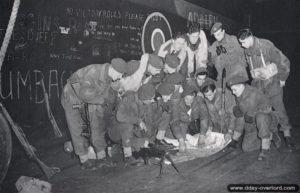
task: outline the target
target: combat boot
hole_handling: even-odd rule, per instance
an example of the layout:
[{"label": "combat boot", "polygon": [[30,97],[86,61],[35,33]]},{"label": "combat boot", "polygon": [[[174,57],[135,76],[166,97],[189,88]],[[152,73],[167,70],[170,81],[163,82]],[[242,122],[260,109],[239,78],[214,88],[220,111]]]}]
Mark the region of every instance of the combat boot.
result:
[{"label": "combat boot", "polygon": [[259,155],[258,156],[258,160],[261,161],[268,158],[270,155],[270,150],[268,149],[262,149]]},{"label": "combat boot", "polygon": [[263,138],[262,141],[262,149],[259,155],[258,156],[258,160],[261,161],[269,157],[270,153],[271,137],[269,138]]},{"label": "combat boot", "polygon": [[227,147],[230,149],[234,149],[238,148],[239,143],[237,143],[239,142],[233,139],[232,140],[228,145]]},{"label": "combat boot", "polygon": [[295,148],[295,146],[293,142],[292,141],[291,137],[285,137],[285,143],[288,148],[293,149]]},{"label": "combat boot", "polygon": [[106,168],[111,167],[115,167],[116,165],[117,164],[110,159],[108,158],[101,158],[103,159],[99,159],[95,160],[95,166],[97,169],[99,168],[108,167]]},{"label": "combat boot", "polygon": [[81,164],[81,169],[86,170],[96,170],[97,168],[95,164],[95,160],[89,159],[88,160],[82,163]]},{"label": "combat boot", "polygon": [[286,130],[284,130],[283,133],[284,133],[285,143],[287,147],[291,151],[296,148],[295,147],[295,146],[293,142],[292,142],[290,129]]}]

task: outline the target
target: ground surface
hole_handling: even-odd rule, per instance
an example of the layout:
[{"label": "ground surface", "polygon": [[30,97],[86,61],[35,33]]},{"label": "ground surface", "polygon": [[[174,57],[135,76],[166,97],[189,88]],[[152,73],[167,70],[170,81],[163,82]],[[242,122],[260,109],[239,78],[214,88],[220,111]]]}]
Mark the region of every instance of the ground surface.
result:
[{"label": "ground surface", "polygon": [[[46,140],[41,138],[38,131],[35,135],[31,136],[37,140],[31,140],[33,145],[38,147],[38,154],[41,160],[45,162],[47,166],[56,166],[61,168],[62,172],[47,180],[41,171],[34,162],[28,160],[22,149],[17,145],[15,145],[12,161],[6,178],[2,186],[2,192],[7,193],[16,192],[14,185],[18,177],[22,175],[29,176],[49,181],[53,186],[53,193],[70,193],[123,192],[179,192],[219,192],[217,193],[227,192],[227,184],[243,183],[288,184],[300,184],[300,140],[296,141],[297,149],[293,152],[287,152],[285,147],[278,149],[272,148],[270,160],[264,161],[257,161],[258,151],[248,153],[244,153],[239,150],[220,152],[210,157],[197,159],[179,164],[177,166],[181,173],[179,176],[171,166],[166,166],[162,178],[156,178],[159,173],[159,166],[155,165],[135,167],[126,167],[121,163],[115,168],[107,168],[94,171],[82,171],[76,158],[72,158],[71,154],[66,154],[63,150],[62,144],[65,139],[59,139],[55,140],[50,143]],[[295,128],[295,139],[299,139],[299,128]],[[47,134],[52,135],[49,127],[43,134]]]}]

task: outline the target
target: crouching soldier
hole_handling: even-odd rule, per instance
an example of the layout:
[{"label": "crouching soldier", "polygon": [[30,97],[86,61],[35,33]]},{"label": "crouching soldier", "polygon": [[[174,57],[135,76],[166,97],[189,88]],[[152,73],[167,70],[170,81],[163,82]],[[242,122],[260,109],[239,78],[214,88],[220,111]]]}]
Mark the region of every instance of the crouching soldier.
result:
[{"label": "crouching soldier", "polygon": [[[241,76],[237,76],[229,79],[227,83],[236,97],[237,101],[237,106],[233,110],[234,115],[237,117],[237,121],[238,125],[234,131],[233,139],[229,146],[232,147],[236,147],[237,142],[245,129],[245,133],[243,141],[242,148],[245,151],[250,151],[257,150],[261,148],[261,151],[258,157],[258,160],[262,160],[268,157],[269,152],[270,148],[271,140],[274,140],[276,147],[280,147],[280,139],[278,135],[277,126],[278,122],[276,114],[272,111],[272,107],[270,102],[268,98],[260,91],[253,87],[246,84],[247,78]],[[257,136],[260,138],[258,140]]]},{"label": "crouching soldier", "polygon": [[[121,59],[113,59],[110,64],[95,64],[87,66],[78,70],[70,76],[63,90],[61,101],[64,110],[74,149],[76,155],[78,155],[83,169],[96,169],[97,166],[104,166],[102,165],[113,166],[105,158],[106,156],[105,151],[106,143],[104,138],[105,130],[105,124],[104,115],[107,109],[106,108],[107,101],[111,99],[110,94],[112,82],[121,78],[126,71],[125,61]],[[96,153],[97,160],[92,160],[88,153],[88,149],[90,145],[93,146]]]},{"label": "crouching soldier", "polygon": [[[164,139],[167,129],[170,129],[170,125],[171,115],[172,111],[174,111],[180,99],[180,94],[178,99],[179,89],[176,89],[176,87],[174,84],[167,82],[162,82],[164,83],[160,84],[157,90],[158,95],[162,97],[158,101],[158,103],[161,109],[162,113],[160,121],[158,125],[158,129],[155,142],[157,145],[161,145],[170,148],[174,147],[173,146],[165,141]],[[176,93],[178,94],[173,94]]]},{"label": "crouching soldier", "polygon": [[202,98],[198,96],[196,96],[196,91],[195,87],[188,85],[186,85],[181,96],[181,98],[176,107],[171,113],[172,113],[170,124],[171,125],[171,129],[175,137],[178,139],[179,143],[179,152],[183,152],[186,150],[186,146],[185,141],[188,128],[190,124],[199,119],[200,121],[200,134],[204,135],[208,127],[208,120],[209,116],[204,102]]},{"label": "crouching soldier", "polygon": [[149,142],[154,140],[155,135],[158,122],[161,118],[161,114],[158,110],[158,106],[155,100],[155,88],[150,84],[146,84],[141,86],[137,93],[130,91],[126,92],[122,97],[117,107],[115,119],[111,120],[113,121],[112,126],[108,130],[109,137],[115,142],[121,142],[123,147],[124,161],[128,164],[132,165],[136,165],[140,163],[140,160],[137,160],[131,155],[134,150],[138,151],[140,147],[147,146]]},{"label": "crouching soldier", "polygon": [[[222,93],[222,89],[218,88],[216,88],[216,84],[214,80],[210,79],[207,79],[201,87],[201,91],[204,95],[205,99],[204,99],[208,109],[210,120],[209,125],[212,129],[212,131],[218,132],[225,133],[225,139],[226,141],[230,140],[233,133],[233,131],[235,127],[235,118],[233,114],[233,107],[236,105],[234,96],[229,92]],[[206,131],[203,131],[199,139],[199,144],[204,144],[204,140]],[[222,99],[222,97],[224,97],[224,102]]]}]

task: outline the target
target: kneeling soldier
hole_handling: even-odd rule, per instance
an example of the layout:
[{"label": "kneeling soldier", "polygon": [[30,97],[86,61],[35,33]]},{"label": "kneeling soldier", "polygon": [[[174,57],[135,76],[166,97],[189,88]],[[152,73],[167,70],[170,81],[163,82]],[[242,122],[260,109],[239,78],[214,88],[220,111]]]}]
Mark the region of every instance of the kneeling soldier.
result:
[{"label": "kneeling soldier", "polygon": [[[235,129],[232,142],[229,145],[233,147],[237,145],[237,141],[242,134],[245,129],[245,135],[243,140],[242,149],[245,151],[251,151],[259,149],[261,146],[261,151],[258,157],[258,160],[262,160],[268,157],[271,142],[272,138],[278,148],[280,145],[280,139],[278,135],[277,127],[278,121],[274,111],[272,111],[272,107],[270,102],[268,98],[261,92],[257,89],[253,87],[246,84],[247,78],[240,76],[236,76],[229,79],[227,83],[236,97],[237,102],[237,106],[233,110],[234,115],[237,117],[237,122],[239,123]],[[257,137],[257,133],[260,139],[260,141]]]},{"label": "kneeling soldier", "polygon": [[121,141],[123,148],[124,158],[125,162],[131,165],[137,165],[140,161],[133,158],[132,155],[133,149],[138,151],[140,147],[147,146],[147,142],[154,140],[156,130],[158,123],[161,118],[161,114],[159,110],[159,107],[154,99],[155,97],[155,88],[150,84],[145,84],[140,87],[137,93],[130,91],[125,93],[117,106],[116,115],[112,122],[112,126],[108,129],[108,133],[111,139],[115,142]]},{"label": "kneeling soldier", "polygon": [[[233,131],[235,127],[235,118],[232,110],[236,103],[235,104],[234,94],[233,96],[231,92],[225,92],[224,111],[223,113],[222,110],[222,89],[218,88],[216,88],[216,84],[214,80],[210,79],[207,79],[203,84],[201,87],[201,91],[203,94],[205,99],[205,103],[207,106],[210,117],[210,127],[212,127],[212,131],[221,132],[221,133],[225,133],[225,140],[230,140],[233,133]],[[204,143],[204,136],[206,132],[207,131],[203,131],[203,133],[200,137],[201,141],[200,143]]]},{"label": "kneeling soldier", "polygon": [[200,121],[200,127],[201,127],[200,131],[203,130],[203,131],[207,130],[209,116],[204,102],[202,98],[196,95],[196,91],[195,87],[190,85],[186,85],[181,96],[181,98],[177,105],[177,109],[176,107],[172,112],[171,120],[170,123],[172,131],[175,137],[178,139],[179,143],[179,151],[183,153],[186,149],[185,139],[186,139],[187,130],[190,124],[194,121],[199,119]]}]

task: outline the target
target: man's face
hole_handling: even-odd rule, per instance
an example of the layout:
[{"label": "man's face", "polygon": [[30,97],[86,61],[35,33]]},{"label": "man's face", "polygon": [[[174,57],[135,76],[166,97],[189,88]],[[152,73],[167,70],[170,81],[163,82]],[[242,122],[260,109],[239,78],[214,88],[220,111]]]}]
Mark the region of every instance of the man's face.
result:
[{"label": "man's face", "polygon": [[231,88],[232,92],[236,97],[240,97],[242,94],[245,88],[245,85],[243,84],[235,84],[237,85],[232,85]]},{"label": "man's face", "polygon": [[176,72],[176,69],[172,68],[166,63],[165,62],[164,68],[164,72],[168,74],[172,74]]},{"label": "man's face", "polygon": [[249,37],[248,37],[243,40],[239,39],[239,41],[242,47],[246,49],[247,49],[252,46],[252,40],[253,40],[251,36]]},{"label": "man's face", "polygon": [[191,106],[194,100],[195,96],[193,95],[188,95],[184,97],[184,101],[187,106]]},{"label": "man's face", "polygon": [[180,37],[176,39],[175,40],[173,45],[176,52],[181,50],[185,45],[185,39],[182,37]]},{"label": "man's face", "polygon": [[209,101],[213,101],[214,98],[216,93],[216,90],[213,91],[209,90],[208,92],[204,93],[205,98],[209,100]]},{"label": "man's face", "polygon": [[175,92],[177,92],[182,93],[183,91],[182,85],[178,84],[180,85],[175,85]]},{"label": "man's face", "polygon": [[152,75],[156,75],[160,73],[161,71],[162,70],[154,67],[150,64],[148,66],[148,72]]},{"label": "man's face", "polygon": [[221,42],[225,35],[225,30],[221,28],[222,29],[220,29],[214,33],[213,34],[216,40],[220,42],[220,40]]},{"label": "man's face", "polygon": [[108,76],[109,75],[113,81],[116,81],[122,78],[123,74],[117,71],[112,67],[110,65],[109,70]]},{"label": "man's face", "polygon": [[197,85],[200,87],[202,86],[205,81],[207,77],[206,75],[198,75],[196,78]]},{"label": "man's face", "polygon": [[188,34],[189,40],[192,44],[196,44],[199,38],[199,36],[200,32],[193,32],[195,33]]},{"label": "man's face", "polygon": [[171,98],[172,94],[170,95],[162,95],[162,98],[163,102],[168,102]]}]

